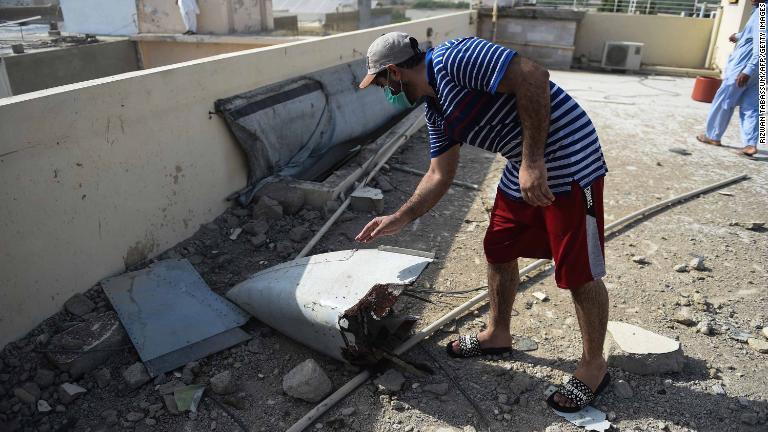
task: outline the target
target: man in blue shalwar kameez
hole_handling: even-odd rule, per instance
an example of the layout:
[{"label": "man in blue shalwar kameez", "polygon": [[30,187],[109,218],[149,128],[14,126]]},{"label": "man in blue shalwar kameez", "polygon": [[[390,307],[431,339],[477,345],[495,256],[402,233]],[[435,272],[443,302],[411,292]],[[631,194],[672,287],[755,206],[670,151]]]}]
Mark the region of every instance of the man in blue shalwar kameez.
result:
[{"label": "man in blue shalwar kameez", "polygon": [[698,135],[697,139],[703,143],[717,146],[721,146],[721,139],[730,121],[735,107],[739,106],[739,114],[741,126],[741,136],[743,144],[742,155],[754,156],[757,152],[759,116],[758,97],[758,82],[759,18],[759,11],[757,4],[766,0],[752,0],[753,8],[752,14],[742,32],[735,34],[730,37],[731,42],[735,42],[736,46],[728,61],[725,71],[722,84],[715,96],[707,119],[706,134]]}]

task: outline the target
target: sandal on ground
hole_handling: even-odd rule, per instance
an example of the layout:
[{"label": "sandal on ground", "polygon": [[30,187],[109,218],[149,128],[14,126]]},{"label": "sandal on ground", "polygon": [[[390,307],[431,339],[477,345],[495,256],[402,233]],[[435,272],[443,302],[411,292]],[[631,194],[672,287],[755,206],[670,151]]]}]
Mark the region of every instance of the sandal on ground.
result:
[{"label": "sandal on ground", "polygon": [[[746,146],[741,150],[739,151],[740,155],[750,158],[754,158],[757,155],[758,151],[756,147],[752,146]],[[752,149],[752,151],[748,151],[747,149]]]},{"label": "sandal on ground", "polygon": [[[456,358],[465,358],[489,355],[499,355],[511,352],[513,347],[504,347],[482,348],[481,349],[479,340],[476,335],[462,335],[458,340],[453,340],[448,343],[446,347],[447,354],[451,357]],[[457,341],[459,342],[459,351],[455,352],[453,349],[453,344]]]},{"label": "sandal on ground", "polygon": [[701,134],[696,136],[696,139],[700,142],[709,145],[717,146],[721,146],[722,145],[720,141],[713,140],[706,136],[706,135]]},{"label": "sandal on ground", "polygon": [[[610,376],[607,371],[605,376],[594,392],[588,386],[578,379],[573,376],[547,399],[547,404],[556,411],[567,413],[574,413],[583,409],[594,401],[610,383]],[[559,393],[577,405],[573,407],[559,405],[555,400],[555,395]]]}]

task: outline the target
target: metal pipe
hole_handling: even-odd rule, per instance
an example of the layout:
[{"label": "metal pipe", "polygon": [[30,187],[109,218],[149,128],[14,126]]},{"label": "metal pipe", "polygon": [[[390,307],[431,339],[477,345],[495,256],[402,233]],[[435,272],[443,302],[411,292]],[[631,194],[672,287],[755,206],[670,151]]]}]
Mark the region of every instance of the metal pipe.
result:
[{"label": "metal pipe", "polygon": [[[426,175],[428,173],[421,171],[417,170],[400,165],[392,164],[393,165],[388,165],[391,169],[411,174],[422,176]],[[475,190],[481,190],[480,186],[470,183],[456,180],[452,180],[452,184],[463,187]]]},{"label": "metal pipe", "polygon": [[[364,370],[321,402],[289,428],[285,432],[301,432],[311,424],[324,413],[358,387],[366,382],[371,375],[370,371]],[[489,296],[487,291],[476,296],[449,312],[414,335],[394,350],[395,354],[400,355],[423,340],[430,336],[445,324],[463,315],[470,309],[485,300]],[[607,225],[604,231],[608,231],[621,226],[639,217],[648,215],[662,208],[695,196],[733,183],[748,177],[745,173],[730,178],[657,203],[632,213]],[[548,263],[548,259],[540,259],[522,269],[519,274],[522,277]]]},{"label": "metal pipe", "polygon": [[[365,186],[376,174],[397,149],[419,129],[422,127],[422,121],[417,120],[403,133],[386,145],[377,153],[376,157],[383,156],[379,162],[370,172],[360,184],[356,190]],[[325,234],[351,203],[351,193],[336,211],[306,245],[297,256],[296,259],[305,257]]]}]

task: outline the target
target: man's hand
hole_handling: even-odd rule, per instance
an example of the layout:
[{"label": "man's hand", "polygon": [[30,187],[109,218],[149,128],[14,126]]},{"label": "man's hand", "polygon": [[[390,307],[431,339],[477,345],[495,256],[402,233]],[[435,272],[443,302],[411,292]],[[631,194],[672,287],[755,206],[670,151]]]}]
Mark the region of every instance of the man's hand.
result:
[{"label": "man's hand", "polygon": [[533,163],[523,163],[520,169],[519,176],[519,181],[523,198],[528,203],[535,206],[549,206],[555,199],[547,183],[547,172],[545,162],[541,160]]},{"label": "man's hand", "polygon": [[730,42],[734,43],[738,42],[738,39],[735,32],[734,34],[730,35],[729,40]]},{"label": "man's hand", "polygon": [[745,73],[740,73],[736,80],[736,83],[739,88],[745,87],[750,79],[750,75],[744,74]]},{"label": "man's hand", "polygon": [[407,223],[403,218],[397,215],[387,215],[389,216],[377,217],[370,221],[356,237],[356,240],[363,243],[367,243],[378,237],[385,235],[392,235],[398,233]]}]

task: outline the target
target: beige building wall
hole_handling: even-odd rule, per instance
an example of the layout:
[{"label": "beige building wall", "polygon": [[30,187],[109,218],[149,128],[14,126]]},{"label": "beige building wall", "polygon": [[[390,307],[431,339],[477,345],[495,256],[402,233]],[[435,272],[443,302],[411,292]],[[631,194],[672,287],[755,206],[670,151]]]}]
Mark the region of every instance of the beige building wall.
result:
[{"label": "beige building wall", "polygon": [[580,23],[577,30],[574,56],[586,55],[590,61],[598,61],[602,59],[603,46],[606,41],[624,41],[645,43],[642,61],[643,65],[655,65],[686,68],[703,68],[705,62],[714,20],[684,17],[655,15],[636,15],[589,12]]},{"label": "beige building wall", "polygon": [[[198,20],[198,33],[208,34],[254,33],[273,29],[272,0],[197,0],[199,11]],[[178,7],[175,0],[137,0],[139,33],[183,33],[185,30]]]},{"label": "beige building wall", "polygon": [[730,4],[728,0],[722,0],[721,7],[722,17],[716,39],[713,57],[713,66],[724,72],[729,57],[735,45],[728,40],[731,34],[739,32],[744,27],[752,12],[751,2],[748,0],[741,0],[736,4]]},{"label": "beige building wall", "polygon": [[0,100],[0,347],[19,337],[59,309],[71,294],[85,291],[104,277],[119,274],[128,266],[155,255],[193,234],[201,224],[211,220],[228,207],[224,197],[246,185],[246,162],[222,119],[210,114],[215,100],[317,70],[362,58],[372,40],[386,32],[400,29],[426,41],[427,28],[431,28],[433,42],[476,33],[471,11],[456,14],[235,53],[84,82]]},{"label": "beige building wall", "polygon": [[292,42],[315,39],[310,37],[265,37],[251,36],[247,37],[241,36],[181,35],[152,35],[146,34],[132,37],[135,42],[141,67],[145,69],[168,65],[228,53]]}]

